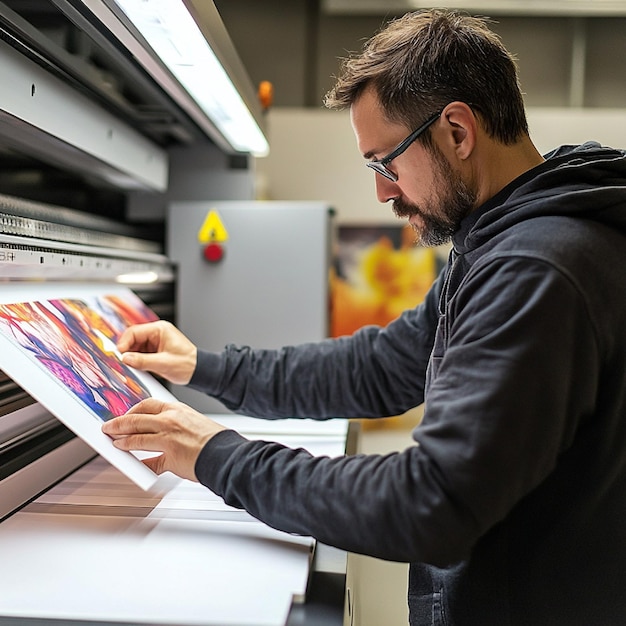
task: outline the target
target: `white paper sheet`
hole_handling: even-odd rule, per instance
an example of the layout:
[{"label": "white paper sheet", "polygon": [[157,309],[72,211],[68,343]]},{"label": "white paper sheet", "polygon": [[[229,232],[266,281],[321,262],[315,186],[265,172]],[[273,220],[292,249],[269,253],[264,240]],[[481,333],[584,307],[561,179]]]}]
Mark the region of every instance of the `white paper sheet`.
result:
[{"label": "white paper sheet", "polygon": [[0,289],[0,368],[84,441],[143,489],[149,489],[159,478],[133,454],[116,449],[110,438],[101,432],[102,422],[115,415],[120,415],[142,398],[151,396],[174,402],[174,397],[150,375],[134,370],[123,364],[115,347],[115,338],[130,324],[156,318],[128,288],[106,285],[79,286],[58,283],[34,284],[8,284]]},{"label": "white paper sheet", "polygon": [[349,419],[338,418],[323,420],[317,420],[306,418],[262,419],[232,414],[209,414],[208,417],[222,424],[247,436],[254,434],[273,436],[283,434],[309,436],[339,436],[345,439],[349,425]]},{"label": "white paper sheet", "polygon": [[283,626],[293,598],[302,598],[305,592],[314,543],[311,538],[294,536],[271,529],[241,510],[227,511],[223,501],[201,485],[166,474],[159,483],[160,494],[144,491],[102,458],[96,457],[0,525],[0,621],[12,618],[54,618],[61,621],[82,620],[156,625],[205,626]]},{"label": "white paper sheet", "polygon": [[3,563],[11,566],[0,568],[0,616],[129,623],[198,626],[279,626],[285,623],[293,597],[303,594],[306,587],[312,544],[310,539],[289,536],[258,523],[191,519],[158,519],[112,516],[58,515],[23,511],[3,522],[0,528],[0,551]]}]

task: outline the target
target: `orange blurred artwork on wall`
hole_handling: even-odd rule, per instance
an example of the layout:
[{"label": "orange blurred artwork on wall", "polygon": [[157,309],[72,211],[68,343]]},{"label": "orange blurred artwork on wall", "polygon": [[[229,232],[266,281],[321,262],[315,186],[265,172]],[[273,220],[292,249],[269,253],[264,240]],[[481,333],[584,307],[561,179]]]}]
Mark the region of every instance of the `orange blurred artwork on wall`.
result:
[{"label": "orange blurred artwork on wall", "polygon": [[339,227],[335,262],[331,276],[331,335],[335,337],[351,334],[363,325],[372,324],[384,326],[397,317],[405,310],[414,307],[422,301],[435,278],[438,270],[438,260],[435,250],[415,245],[415,234],[411,227]]}]

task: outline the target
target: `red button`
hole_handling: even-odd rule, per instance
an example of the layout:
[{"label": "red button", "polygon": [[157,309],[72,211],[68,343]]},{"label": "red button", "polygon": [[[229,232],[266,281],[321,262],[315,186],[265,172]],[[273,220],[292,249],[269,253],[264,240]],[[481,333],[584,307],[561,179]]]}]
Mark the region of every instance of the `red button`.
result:
[{"label": "red button", "polygon": [[224,250],[222,246],[218,243],[212,242],[205,246],[203,252],[204,257],[207,261],[211,263],[215,263],[221,261],[224,256]]}]

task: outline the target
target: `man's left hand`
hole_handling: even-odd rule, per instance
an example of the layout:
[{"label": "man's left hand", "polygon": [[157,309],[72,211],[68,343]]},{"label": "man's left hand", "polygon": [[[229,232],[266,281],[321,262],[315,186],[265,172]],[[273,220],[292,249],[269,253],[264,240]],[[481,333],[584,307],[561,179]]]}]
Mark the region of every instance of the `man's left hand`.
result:
[{"label": "man's left hand", "polygon": [[160,455],[142,460],[148,467],[158,474],[170,471],[183,478],[197,481],[194,470],[196,461],[204,445],[218,432],[227,429],[182,403],[161,401],[154,398],[148,398],[133,406],[126,414],[108,421],[102,426],[102,431],[113,439],[113,445],[122,450],[138,450],[162,453]]}]

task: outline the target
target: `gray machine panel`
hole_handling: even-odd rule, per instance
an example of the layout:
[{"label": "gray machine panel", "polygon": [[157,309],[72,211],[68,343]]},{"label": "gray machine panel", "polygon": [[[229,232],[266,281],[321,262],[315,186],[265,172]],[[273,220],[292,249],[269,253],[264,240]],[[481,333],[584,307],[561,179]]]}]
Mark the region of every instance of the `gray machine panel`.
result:
[{"label": "gray machine panel", "polygon": [[[171,260],[178,265],[178,280],[176,310],[177,326],[201,348],[220,351],[227,343],[265,348],[272,348],[319,340],[328,336],[329,320],[329,277],[331,246],[331,209],[327,204],[316,202],[203,202],[174,202],[168,209],[168,234],[167,251]],[[228,235],[222,261],[210,263],[203,258],[203,244],[198,241],[198,235],[210,210],[217,212]],[[228,413],[222,404],[193,390],[173,388],[175,395],[198,410],[208,413]]]}]

